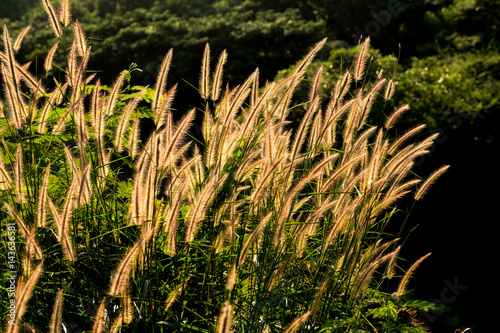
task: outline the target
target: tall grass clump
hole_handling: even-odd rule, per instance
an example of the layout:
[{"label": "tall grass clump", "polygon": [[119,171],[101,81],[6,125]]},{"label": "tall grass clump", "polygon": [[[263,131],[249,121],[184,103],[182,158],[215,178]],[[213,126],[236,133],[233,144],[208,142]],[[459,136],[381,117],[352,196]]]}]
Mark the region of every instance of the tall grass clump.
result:
[{"label": "tall grass clump", "polygon": [[[135,332],[141,329],[151,332],[288,332],[349,331],[359,329],[421,329],[414,312],[432,306],[405,298],[406,286],[416,264],[404,272],[396,264],[399,251],[398,240],[384,232],[399,199],[416,189],[420,180],[410,172],[417,157],[426,154],[436,136],[408,144],[422,125],[393,140],[386,133],[407,106],[395,111],[387,120],[387,128],[366,124],[372,104],[392,87],[392,81],[379,80],[368,90],[362,83],[370,39],[365,40],[354,66],[343,74],[327,101],[319,91],[322,70],[313,77],[305,113],[298,128],[289,128],[287,117],[293,105],[294,88],[306,81],[303,73],[326,40],[317,43],[288,78],[261,86],[258,69],[243,83],[233,88],[223,88],[223,73],[228,54],[222,52],[212,69],[209,44],[203,54],[199,85],[200,107],[177,115],[171,108],[177,85],[169,86],[167,79],[174,51],[167,51],[154,87],[130,86],[130,71],[123,71],[109,87],[86,69],[92,49],[78,21],[72,22],[69,1],[62,1],[59,13],[48,0],[43,1],[56,41],[45,61],[46,76],[40,79],[29,72],[29,66],[16,62],[14,45],[21,44],[3,27],[3,50],[0,54],[3,95],[0,124],[0,195],[2,224],[16,227],[2,230],[5,240],[9,230],[15,229],[15,256],[16,286],[15,297],[2,290],[2,298],[15,300],[15,316],[2,301],[2,327],[9,332],[37,331],[44,332]],[[383,281],[393,278],[401,281],[396,294],[378,289]],[[201,139],[189,134],[197,113],[203,115]],[[444,168],[439,170],[416,192],[419,199]],[[146,117],[155,123],[150,133],[141,133],[141,122]],[[0,244],[2,258],[12,255],[6,240]],[[66,64],[55,63],[57,53],[65,53]],[[402,320],[404,312],[412,311],[409,319]],[[11,274],[2,267],[4,280]]]}]

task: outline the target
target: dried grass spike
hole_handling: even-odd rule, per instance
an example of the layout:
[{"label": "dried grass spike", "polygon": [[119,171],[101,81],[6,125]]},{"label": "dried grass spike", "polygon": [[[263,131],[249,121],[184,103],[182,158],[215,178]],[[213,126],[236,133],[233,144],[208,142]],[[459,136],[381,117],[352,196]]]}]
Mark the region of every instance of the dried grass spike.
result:
[{"label": "dried grass spike", "polygon": [[49,333],[59,333],[61,332],[62,324],[63,302],[63,290],[59,289],[58,293],[57,293],[50,322],[49,325]]},{"label": "dried grass spike", "polygon": [[213,75],[212,84],[212,88],[211,99],[214,101],[218,100],[220,96],[222,83],[223,81],[223,69],[225,64],[227,60],[227,54],[226,50],[223,50],[220,55]]},{"label": "dried grass spike", "polygon": [[199,86],[201,97],[205,100],[209,98],[210,94],[209,82],[210,80],[210,48],[208,42],[205,46],[202,62],[201,72]]},{"label": "dried grass spike", "polygon": [[324,39],[317,43],[313,48],[306,56],[295,70],[294,75],[301,73],[305,70],[312,60],[321,49],[323,47],[327,40],[327,38],[324,38]]},{"label": "dried grass spike", "polygon": [[16,159],[14,163],[14,174],[15,178],[18,202],[22,203],[24,200],[25,195],[23,187],[24,185],[24,173],[23,152],[22,145],[18,144],[16,151]]},{"label": "dried grass spike", "polygon": [[1,155],[0,156],[0,189],[11,189],[13,185],[12,184],[12,180],[9,174],[3,161],[3,159]]},{"label": "dried grass spike", "polygon": [[363,43],[361,49],[358,54],[356,59],[354,72],[353,75],[354,79],[357,81],[361,80],[364,75],[364,72],[366,64],[366,58],[370,43],[370,37],[368,36]]},{"label": "dried grass spike", "polygon": [[409,105],[407,104],[403,106],[394,111],[391,115],[387,120],[384,127],[387,129],[389,129],[393,127],[399,117],[406,111],[410,109]]},{"label": "dried grass spike", "polygon": [[23,40],[26,35],[30,29],[31,27],[31,25],[23,29],[21,33],[17,37],[13,46],[13,48],[15,52],[19,51],[20,48]]},{"label": "dried grass spike", "polygon": [[394,83],[392,79],[390,80],[389,80],[387,84],[386,89],[384,96],[384,99],[387,100],[391,99],[393,95],[395,90],[394,87]]},{"label": "dried grass spike", "polygon": [[83,57],[86,54],[87,50],[87,44],[86,37],[84,33],[78,20],[76,20],[75,23],[75,29],[74,31],[75,35],[76,47],[79,55]]},{"label": "dried grass spike", "polygon": [[57,50],[59,45],[59,41],[57,41],[52,47],[45,58],[44,67],[46,71],[50,71],[52,68],[53,59],[55,54]]},{"label": "dried grass spike", "polygon": [[307,320],[309,317],[311,313],[311,311],[307,311],[307,312],[297,318],[288,326],[286,330],[283,331],[283,333],[293,333],[300,329]]},{"label": "dried grass spike", "polygon": [[71,23],[71,18],[70,1],[68,0],[62,0],[60,5],[59,12],[59,20],[65,28],[66,27]]},{"label": "dried grass spike", "polygon": [[155,88],[155,93],[154,98],[152,102],[152,109],[154,113],[160,107],[163,94],[165,90],[168,74],[172,58],[173,52],[171,48],[165,56],[160,69],[160,72],[157,78],[157,82]]},{"label": "dried grass spike", "polygon": [[430,253],[427,254],[419,259],[414,263],[412,265],[405,274],[402,279],[400,283],[396,292],[399,296],[403,295],[405,293],[406,289],[407,286],[412,275],[412,274],[421,263],[432,254]]},{"label": "dried grass spike", "polygon": [[415,200],[419,200],[425,195],[429,188],[437,179],[438,178],[447,171],[450,166],[451,165],[445,165],[440,168],[430,175],[426,181],[424,182],[415,195]]},{"label": "dried grass spike", "polygon": [[114,144],[118,152],[122,152],[124,148],[124,144],[125,134],[129,120],[130,120],[130,116],[133,110],[135,110],[138,104],[142,98],[148,87],[144,87],[134,98],[133,100],[128,103],[123,112],[120,118],[120,120],[116,129],[116,132]]},{"label": "dried grass spike", "polygon": [[233,307],[228,300],[224,303],[224,305],[219,316],[218,320],[217,333],[228,333],[232,332],[231,328],[232,322]]},{"label": "dried grass spike", "polygon": [[47,13],[49,20],[51,26],[54,32],[56,37],[59,38],[63,35],[62,30],[55,10],[49,0],[42,0],[44,9]]},{"label": "dried grass spike", "polygon": [[105,114],[106,116],[110,116],[113,114],[117,99],[124,81],[125,79],[125,74],[123,71],[122,73],[115,82],[108,98],[108,101],[105,110]]},{"label": "dried grass spike", "polygon": [[124,288],[127,287],[131,272],[132,266],[137,258],[142,247],[151,237],[153,234],[154,229],[151,229],[150,231],[142,235],[142,236],[128,251],[124,258],[119,265],[116,271],[113,275],[112,281],[110,287],[109,294],[112,296],[119,296]]},{"label": "dried grass spike", "polygon": [[26,311],[28,302],[32,294],[34,288],[43,271],[43,260],[36,268],[30,276],[26,282],[19,282],[19,288],[16,294],[16,305],[14,317],[14,324],[8,324],[7,327],[6,333],[18,333],[21,325],[22,318]]},{"label": "dried grass spike", "polygon": [[37,221],[37,227],[44,227],[46,223],[47,205],[48,191],[49,185],[50,169],[50,165],[49,165],[46,170],[44,176],[41,188],[39,194],[38,205],[37,210],[38,208]]},{"label": "dried grass spike", "polygon": [[98,308],[94,318],[94,322],[92,330],[92,333],[101,333],[105,331],[105,326],[106,306],[106,297],[103,297],[103,298],[99,307]]}]

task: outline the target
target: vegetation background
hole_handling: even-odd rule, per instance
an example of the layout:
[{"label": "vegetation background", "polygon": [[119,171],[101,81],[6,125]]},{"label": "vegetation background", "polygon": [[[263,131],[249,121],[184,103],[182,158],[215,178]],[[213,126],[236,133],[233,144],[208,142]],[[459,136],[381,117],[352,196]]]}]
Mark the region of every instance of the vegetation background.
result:
[{"label": "vegetation background", "polygon": [[[136,0],[72,0],[73,17],[78,18],[91,43],[93,51],[89,68],[99,72],[105,70],[100,77],[105,84],[111,84],[116,75],[134,63],[143,71],[133,71],[132,80],[139,85],[153,84],[163,57],[171,47],[176,51],[168,81],[180,83],[173,108],[188,110],[197,92],[191,86],[199,80],[193,64],[199,65],[205,44],[209,42],[215,55],[226,48],[230,59],[226,68],[226,77],[229,82],[242,82],[257,66],[263,78],[284,75],[278,71],[294,65],[315,42],[327,36],[329,41],[311,66],[311,72],[321,65],[326,69],[322,86],[328,92],[338,76],[340,61],[350,65],[354,54],[352,50],[362,33],[371,36],[372,44],[370,69],[374,71],[384,67],[385,73],[394,73],[394,81],[398,82],[394,99],[398,104],[409,103],[411,108],[404,119],[409,123],[428,123],[427,131],[441,133],[432,150],[415,169],[416,174],[426,175],[445,163],[452,166],[425,199],[408,208],[409,218],[407,225],[415,226],[404,246],[401,256],[411,262],[427,252],[434,253],[419,270],[413,285],[417,298],[444,303],[448,308],[428,318],[436,332],[449,331],[453,327],[473,327],[475,332],[491,332],[495,330],[493,301],[495,276],[494,269],[498,256],[496,225],[499,181],[498,168],[500,153],[498,138],[500,83],[500,55],[499,51],[500,21],[500,0],[303,0],[256,1],[252,0]],[[29,23],[32,27],[18,55],[19,63],[40,59],[32,65],[44,76],[42,63],[50,45],[51,33],[46,27],[46,14],[38,0],[0,0],[0,25],[6,24],[15,36]],[[382,119],[383,112],[393,110],[395,105],[387,105],[373,115]],[[398,131],[405,131],[405,123],[401,123]],[[296,118],[300,119],[302,110],[297,110]],[[460,287],[450,289],[450,283]],[[406,215],[403,211],[399,218],[404,219]]]}]

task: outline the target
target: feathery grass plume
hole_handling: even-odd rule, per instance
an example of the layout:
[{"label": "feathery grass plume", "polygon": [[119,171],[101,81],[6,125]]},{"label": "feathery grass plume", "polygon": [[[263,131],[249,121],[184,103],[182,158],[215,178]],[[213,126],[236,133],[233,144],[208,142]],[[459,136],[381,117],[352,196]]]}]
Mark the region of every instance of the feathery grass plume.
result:
[{"label": "feathery grass plume", "polygon": [[284,333],[293,333],[300,329],[308,319],[311,314],[311,311],[307,311],[307,312],[296,318],[283,332]]},{"label": "feathery grass plume", "polygon": [[170,293],[166,300],[164,308],[164,311],[166,311],[172,306],[175,301],[187,284],[187,283],[190,278],[190,276],[188,276],[185,280],[175,287]]},{"label": "feathery grass plume", "polygon": [[[321,187],[321,193],[325,193],[329,191],[331,186],[333,186],[334,182],[341,176],[346,173],[346,171],[353,167],[363,159],[365,158],[366,154],[367,153],[363,153],[363,154],[358,155],[350,159],[345,163],[341,164],[341,166],[337,169],[336,169],[334,173],[330,175]],[[338,153],[337,155],[334,156],[338,156]]]},{"label": "feathery grass plume", "polygon": [[241,266],[243,265],[247,257],[248,252],[250,248],[254,243],[270,220],[273,214],[272,212],[271,212],[264,217],[255,228],[249,236],[248,238],[241,249],[238,262],[238,265]]},{"label": "feathery grass plume", "polygon": [[385,101],[386,100],[390,100],[391,99],[393,95],[395,90],[394,87],[394,81],[391,79],[390,79],[387,84],[386,89],[384,96]]},{"label": "feathery grass plume", "polygon": [[139,144],[140,138],[139,136],[140,132],[140,128],[139,113],[138,111],[135,118],[132,122],[132,124],[130,132],[128,138],[127,147],[129,154],[133,160],[138,154],[139,152]]},{"label": "feathery grass plume", "polygon": [[16,187],[16,193],[18,202],[20,203],[24,202],[25,195],[24,186],[24,174],[23,151],[22,146],[19,142],[16,149],[16,159],[14,163],[14,175]]},{"label": "feathery grass plume", "polygon": [[92,333],[102,333],[105,331],[105,327],[106,307],[106,297],[103,297],[103,298],[96,312],[92,329]]},{"label": "feathery grass plume", "polygon": [[173,136],[162,154],[164,156],[160,156],[160,165],[167,167],[168,163],[172,163],[176,162],[172,160],[172,155],[174,155],[177,148],[181,143],[193,121],[195,117],[195,109],[192,109],[180,122]]},{"label": "feathery grass plume", "polygon": [[451,165],[445,165],[440,168],[431,174],[427,179],[420,187],[416,193],[415,196],[415,200],[420,200],[427,192],[429,188],[437,179],[438,178],[447,171],[450,166]]},{"label": "feathery grass plume", "polygon": [[143,245],[147,243],[152,236],[155,229],[152,229],[146,233],[143,233],[133,246],[127,251],[127,253],[118,266],[117,270],[115,272],[112,277],[109,292],[110,296],[118,296],[122,293],[123,289],[129,287],[129,280],[132,271],[132,267],[137,259],[138,256]]},{"label": "feathery grass plume", "polygon": [[291,189],[286,194],[283,205],[279,208],[281,209],[277,220],[277,227],[275,233],[273,244],[276,246],[283,243],[284,238],[284,229],[285,223],[288,219],[291,212],[293,202],[300,191],[310,182],[323,175],[325,170],[324,171],[324,166],[326,165],[337,157],[337,155],[332,155],[325,158],[320,162]]},{"label": "feathery grass plume", "polygon": [[232,291],[236,282],[237,278],[237,266],[238,265],[234,264],[232,265],[227,277],[225,288],[226,291]]},{"label": "feathery grass plume", "polygon": [[164,95],[163,99],[159,108],[155,110],[154,122],[157,130],[161,128],[165,124],[168,119],[172,117],[170,109],[176,93],[177,89],[177,83],[172,88],[171,87],[165,95]]},{"label": "feathery grass plume", "polygon": [[[353,100],[353,102],[348,113],[347,118],[344,124],[343,139],[343,143],[344,141],[343,147],[346,151],[350,151],[352,146],[352,142],[357,128],[360,121],[360,117],[362,112],[362,107],[363,97],[362,90],[359,90],[356,96]],[[345,159],[349,156],[345,154],[344,159]]]},{"label": "feathery grass plume", "polygon": [[418,126],[409,130],[404,134],[395,142],[392,144],[388,152],[388,154],[392,155],[402,143],[426,127],[425,123],[420,125]]},{"label": "feathery grass plume", "polygon": [[332,210],[332,209],[337,203],[336,201],[332,201],[324,200],[322,204],[311,214],[307,217],[303,224],[300,228],[296,236],[296,249],[297,257],[302,258],[307,246],[307,242],[309,237],[315,234],[318,229],[320,225],[320,220],[327,212]]},{"label": "feathery grass plume", "polygon": [[16,304],[14,316],[14,324],[7,324],[7,328],[6,333],[15,333],[19,332],[21,322],[22,318],[26,311],[29,299],[31,298],[33,290],[43,272],[43,261],[41,261],[26,281],[22,280],[18,282],[18,287],[16,292],[15,303]]},{"label": "feathery grass plume", "polygon": [[213,176],[209,181],[203,188],[199,194],[194,198],[194,202],[192,207],[189,212],[189,216],[186,228],[185,242],[188,243],[192,242],[200,226],[199,224],[202,222],[207,212],[207,210],[210,204],[214,199],[220,188],[227,178],[229,174],[226,174],[219,178]]},{"label": "feathery grass plume", "polygon": [[12,179],[8,171],[7,170],[3,160],[3,157],[0,153],[0,190],[7,190],[12,189],[13,185]]},{"label": "feathery grass plume", "polygon": [[92,93],[91,98],[90,105],[91,123],[94,128],[95,136],[99,140],[104,134],[104,115],[102,106],[103,106],[101,90],[101,84],[99,79],[96,84]]},{"label": "feathery grass plume", "polygon": [[336,108],[340,106],[342,101],[349,90],[349,87],[352,81],[352,74],[347,70],[342,77],[337,82],[334,90],[331,97],[330,103],[328,109],[332,112],[327,112],[326,116],[331,119],[331,114]]},{"label": "feathery grass plume", "polygon": [[[17,76],[22,80],[24,81],[26,85],[30,87],[31,89],[35,89],[39,82],[33,75],[29,73],[26,67],[28,66],[22,66],[18,63],[12,58],[14,67],[17,72]],[[10,58],[7,53],[1,52],[0,50],[0,60],[9,66],[10,60],[9,61]],[[42,85],[41,90],[41,94],[45,94],[45,90]]]},{"label": "feathery grass plume", "polygon": [[409,105],[407,104],[403,106],[394,111],[389,117],[386,122],[384,127],[387,129],[388,129],[392,128],[400,116],[406,111],[410,109]]},{"label": "feathery grass plume", "polygon": [[132,100],[128,102],[121,116],[117,127],[115,131],[115,138],[114,145],[118,152],[122,152],[124,149],[125,133],[132,113],[136,108],[138,104],[149,87],[144,87]]},{"label": "feathery grass plume", "polygon": [[129,324],[133,321],[134,317],[134,310],[130,293],[130,286],[127,286],[127,288],[123,288],[120,301],[122,307],[122,311],[123,321],[125,324]]},{"label": "feathery grass plume", "polygon": [[52,62],[54,59],[54,55],[56,54],[57,50],[59,47],[59,41],[58,41],[50,48],[49,52],[45,58],[45,62],[44,62],[43,66],[47,72],[51,70],[52,68]]},{"label": "feathery grass plume", "polygon": [[167,247],[166,252],[168,255],[173,256],[176,254],[176,250],[177,230],[179,226],[179,221],[177,217],[179,215],[179,211],[181,207],[181,204],[185,197],[186,193],[186,182],[181,181],[176,192],[174,197],[172,200],[172,205],[168,206],[168,212],[165,216],[164,229],[167,234]]},{"label": "feathery grass plume", "polygon": [[[318,52],[322,49],[328,38],[324,38],[314,46],[310,52],[306,55],[299,65],[295,70],[293,75],[296,75],[303,72],[309,65]],[[302,77],[302,74],[298,75]]]},{"label": "feathery grass plume", "polygon": [[88,162],[81,174],[79,187],[77,196],[76,205],[77,207],[81,207],[86,204],[87,204],[91,201],[92,185],[90,177],[90,172],[92,165]]},{"label": "feathery grass plume", "polygon": [[388,262],[386,271],[385,275],[390,279],[395,276],[395,269],[397,258],[401,248],[401,245],[399,245],[391,254],[393,255],[389,258],[389,262]]},{"label": "feathery grass plume", "polygon": [[125,77],[125,72],[122,72],[118,78],[113,85],[112,89],[108,97],[108,100],[106,104],[105,103],[104,112],[105,116],[110,116],[113,114],[117,100],[119,94],[123,84]]},{"label": "feathery grass plume", "polygon": [[219,316],[217,320],[218,324],[217,325],[217,333],[228,333],[232,332],[231,327],[232,324],[233,306],[234,305],[230,304],[229,300],[226,300],[223,307],[222,308]]},{"label": "feathery grass plume", "polygon": [[51,109],[55,107],[58,103],[59,98],[64,95],[67,89],[68,85],[67,83],[62,86],[56,81],[56,88],[51,92],[49,97],[42,108],[40,112],[38,129],[38,133],[45,133]]},{"label": "feathery grass plume", "polygon": [[264,169],[260,172],[256,182],[253,190],[249,198],[249,202],[253,203],[254,206],[257,206],[259,201],[261,200],[261,194],[264,190],[270,183],[277,169],[281,164],[283,157],[271,165],[269,165]]},{"label": "feathery grass plume", "polygon": [[285,121],[289,113],[290,109],[290,105],[296,88],[301,82],[302,77],[303,73],[302,72],[293,75],[279,84],[275,87],[272,96],[278,96],[281,90],[281,89],[285,89],[285,93],[281,98],[276,106],[277,106],[277,110],[274,111],[273,115],[277,114],[281,122]]},{"label": "feathery grass plume", "polygon": [[301,150],[311,123],[314,115],[319,107],[319,96],[316,95],[310,103],[308,110],[304,116],[295,135],[294,142],[292,147],[290,161],[294,161],[297,156],[299,155]]},{"label": "feathery grass plume", "polygon": [[60,333],[61,331],[62,326],[63,322],[62,323],[63,303],[63,290],[59,289],[55,299],[53,310],[50,322],[49,323],[49,333]]},{"label": "feathery grass plume", "polygon": [[21,46],[22,42],[24,38],[31,28],[31,25],[28,26],[22,30],[22,31],[18,36],[15,41],[13,46],[13,50],[16,52],[18,52]]},{"label": "feathery grass plume", "polygon": [[40,98],[42,95],[40,94],[41,88],[41,82],[40,80],[36,88],[32,91],[32,95],[31,100],[28,107],[28,114],[27,123],[28,121],[30,126],[34,123],[36,115],[38,114],[38,102]]},{"label": "feathery grass plume", "polygon": [[312,123],[311,130],[310,139],[307,140],[307,151],[310,152],[317,152],[319,149],[319,145],[321,144],[320,135],[322,131],[323,126],[322,122],[324,117],[323,118],[323,113],[321,109],[319,109]]},{"label": "feathery grass plume", "polygon": [[158,75],[156,84],[155,89],[155,93],[154,97],[152,101],[151,107],[154,113],[160,107],[163,94],[165,90],[168,74],[170,67],[171,62],[173,53],[173,49],[170,49],[165,56],[161,66],[159,75]]},{"label": "feathery grass plume", "polygon": [[366,178],[364,182],[363,191],[367,191],[373,183],[378,177],[381,165],[384,155],[385,157],[384,151],[387,147],[387,141],[382,142],[384,132],[380,129],[377,135],[374,146],[373,151],[371,155],[371,158],[367,166]]},{"label": "feathery grass plume", "polygon": [[413,273],[420,264],[427,258],[431,255],[431,253],[427,253],[429,254],[425,255],[412,264],[412,265],[407,271],[401,280],[396,292],[399,296],[403,295],[405,293],[406,289],[406,288]]},{"label": "feathery grass plume", "polygon": [[97,145],[98,161],[98,165],[99,167],[97,169],[99,178],[98,182],[101,187],[105,185],[106,179],[109,173],[110,169],[110,163],[111,151],[107,151],[105,147],[105,143],[102,137],[101,138]]},{"label": "feathery grass plume", "polygon": [[309,101],[312,102],[319,93],[319,90],[322,76],[323,72],[323,67],[321,66],[317,71],[314,78],[311,88],[309,96]]},{"label": "feathery grass plume", "polygon": [[37,227],[44,227],[46,223],[47,207],[48,203],[47,203],[49,183],[50,169],[50,163],[46,169],[43,179],[39,194],[37,210]]},{"label": "feathery grass plume", "polygon": [[[3,75],[6,82],[7,88],[11,91],[8,96],[10,100],[10,105],[12,109],[12,113],[17,113],[17,117],[21,118],[19,122],[20,125],[25,122],[25,118],[27,117],[27,113],[25,103],[22,97],[19,85],[18,71],[16,67],[16,63],[13,49],[9,33],[7,28],[4,24],[4,32],[3,34],[6,59],[2,59],[5,63],[6,71],[1,70]],[[37,86],[39,82],[36,82],[33,87]]]},{"label": "feathery grass plume", "polygon": [[143,177],[144,179],[143,170],[143,160],[140,158],[144,155],[141,154],[136,164],[137,168],[133,179],[133,183],[132,192],[130,200],[129,219],[132,223],[137,225],[140,224],[140,219],[142,214],[141,207],[141,192],[143,189]]},{"label": "feathery grass plume", "polygon": [[61,37],[63,33],[55,10],[54,8],[50,2],[50,0],[42,0],[43,4],[43,6],[48,16],[51,27],[56,37],[59,38]]},{"label": "feathery grass plume", "polygon": [[254,79],[252,86],[251,97],[250,101],[251,103],[251,107],[254,107],[256,104],[258,100],[259,90],[259,69],[257,68],[256,67]]},{"label": "feathery grass plume", "polygon": [[124,316],[123,312],[121,313],[120,313],[111,326],[110,331],[110,333],[120,333],[122,332],[122,328],[124,325],[123,320]]},{"label": "feathery grass plume", "polygon": [[71,23],[71,16],[70,1],[68,0],[61,0],[58,15],[59,20],[65,28]]},{"label": "feathery grass plume", "polygon": [[82,101],[80,99],[80,103],[76,106],[76,112],[74,112],[73,117],[76,126],[77,134],[77,148],[78,146],[81,162],[81,167],[84,168],[87,163],[86,155],[85,154],[86,150],[87,142],[89,138],[87,123],[85,120],[85,107]]},{"label": "feathery grass plume", "polygon": [[369,145],[368,140],[371,136],[371,135],[379,128],[374,126],[366,129],[359,134],[358,135],[352,147],[352,151],[360,151],[365,147]]},{"label": "feathery grass plume", "polygon": [[200,78],[199,87],[201,97],[206,100],[209,98],[210,94],[210,47],[208,43],[206,43],[203,56],[202,63]]},{"label": "feathery grass plume", "polygon": [[323,301],[323,296],[325,291],[330,284],[333,276],[333,274],[328,274],[323,281],[320,286],[314,297],[313,301],[310,307],[310,312],[313,319],[315,318],[317,313],[320,306]]},{"label": "feathery grass plume", "polygon": [[361,294],[368,286],[376,269],[382,264],[392,257],[393,253],[390,253],[384,256],[379,256],[370,262],[368,266],[361,271],[355,283],[356,285],[353,291],[351,296],[353,300],[358,299],[361,295]]},{"label": "feathery grass plume", "polygon": [[382,86],[385,82],[385,79],[382,79],[372,88],[367,97],[366,96],[362,102],[362,110],[358,119],[358,129],[359,129],[366,124],[367,119],[372,106],[378,93]]},{"label": "feathery grass plume", "polygon": [[324,147],[333,145],[336,141],[336,137],[337,129],[336,131],[337,122],[343,115],[355,102],[354,98],[338,107],[336,106],[337,102],[332,98],[329,103],[325,112],[325,119],[323,123],[323,128],[318,138],[323,142]]},{"label": "feathery grass plume", "polygon": [[212,83],[211,98],[214,102],[218,100],[220,96],[222,83],[223,81],[223,72],[224,66],[227,60],[227,53],[225,49],[224,49],[219,56],[217,64],[213,74]]},{"label": "feathery grass plume", "polygon": [[79,185],[79,181],[80,175],[74,175],[71,184],[69,188],[63,205],[63,209],[60,215],[58,227],[58,238],[61,243],[63,247],[63,251],[66,257],[70,262],[74,262],[76,258],[74,251],[70,233],[70,225],[72,213],[74,206],[74,196],[76,189],[77,185]]},{"label": "feathery grass plume", "polygon": [[229,121],[234,119],[235,114],[236,114],[242,105],[245,100],[251,92],[250,87],[253,83],[254,78],[258,73],[257,69],[249,76],[241,86],[239,86],[230,103],[229,109],[227,110],[225,115],[224,115],[222,123],[226,130],[229,126]]},{"label": "feathery grass plume", "polygon": [[8,106],[8,118],[12,119],[12,124],[14,128],[18,129],[22,126],[21,122],[22,118],[14,88],[15,88],[15,83],[7,75],[7,71],[4,65],[1,63],[1,70],[2,76],[4,83],[4,90],[6,99]]},{"label": "feathery grass plume", "polygon": [[[256,119],[260,114],[264,105],[265,101],[270,97],[272,91],[276,84],[272,83],[267,85],[255,104],[253,104],[251,109],[249,113],[245,118],[245,122],[241,128],[241,136],[245,138],[245,137],[249,136],[250,132],[253,128]],[[258,74],[258,72],[255,72],[254,79]]]},{"label": "feathery grass plume", "polygon": [[75,81],[75,77],[77,73],[78,69],[78,60],[77,41],[73,39],[73,42],[69,50],[69,52],[67,58],[66,80],[69,84],[70,86],[74,88],[76,84]]},{"label": "feathery grass plume", "polygon": [[408,146],[400,151],[390,160],[385,164],[381,174],[389,177],[390,178],[394,176],[394,171],[400,167],[410,163],[418,157],[426,154],[430,151],[426,150],[432,145],[433,141],[439,134],[439,133],[434,134],[436,135],[432,135],[417,145],[412,144]]},{"label": "feathery grass plume", "polygon": [[360,50],[356,57],[355,66],[353,74],[353,78],[357,81],[361,80],[363,77],[367,59],[367,53],[369,48],[370,42],[370,37],[368,36],[364,41]]},{"label": "feathery grass plume", "polygon": [[[36,259],[42,259],[43,255],[42,251],[35,238],[33,233],[28,228],[28,227],[17,211],[6,202],[4,202],[3,206],[7,209],[7,213],[17,222],[17,225],[20,229],[22,234],[26,241],[26,247],[29,252],[34,254]],[[31,257],[27,258],[31,260]]]},{"label": "feathery grass plume", "polygon": [[75,23],[75,28],[74,32],[75,36],[76,46],[77,53],[82,57],[87,53],[87,40],[85,35],[78,20],[76,20]]},{"label": "feathery grass plume", "polygon": [[[344,206],[336,210],[339,212],[334,212],[339,215],[336,219],[335,223],[329,232],[325,239],[324,243],[328,245],[332,245],[334,241],[336,236],[343,233],[343,230],[346,225],[356,209],[362,201],[362,195]],[[340,207],[339,205],[336,206]]]}]

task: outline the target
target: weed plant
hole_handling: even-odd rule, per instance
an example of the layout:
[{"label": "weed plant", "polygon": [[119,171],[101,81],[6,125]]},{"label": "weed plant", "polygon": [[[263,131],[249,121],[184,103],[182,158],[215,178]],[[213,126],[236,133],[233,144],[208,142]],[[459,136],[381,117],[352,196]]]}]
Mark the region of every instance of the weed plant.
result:
[{"label": "weed plant", "polygon": [[[406,144],[425,125],[419,125],[397,139],[390,139],[388,133],[407,106],[396,109],[381,128],[365,124],[371,107],[377,98],[392,98],[393,80],[378,79],[368,91],[363,83],[369,40],[363,42],[355,63],[343,75],[326,101],[319,92],[321,68],[310,81],[304,78],[305,69],[326,41],[317,43],[288,78],[260,86],[259,70],[255,70],[242,85],[224,88],[223,69],[228,55],[222,51],[214,67],[208,43],[204,51],[199,84],[200,107],[178,116],[171,108],[177,85],[169,87],[166,81],[174,51],[166,54],[154,87],[130,86],[130,71],[123,71],[111,86],[106,86],[86,69],[92,49],[78,21],[72,21],[67,0],[63,0],[58,13],[48,0],[43,0],[56,41],[45,61],[46,77],[38,79],[14,59],[24,34],[14,40],[5,26],[3,30],[4,49],[0,54],[4,96],[0,124],[0,194],[3,241],[0,246],[1,256],[8,265],[2,265],[2,281],[16,272],[16,292],[9,292],[2,282],[2,325],[6,332],[141,332],[359,332],[364,331],[424,332],[415,311],[431,309],[433,304],[408,299],[406,289],[411,274],[427,254],[404,271],[397,265],[398,239],[384,232],[399,199],[413,191],[417,200],[447,167],[443,167],[423,182],[411,172],[415,159],[427,153],[436,135],[416,143]],[[302,101],[307,110],[297,128],[287,128],[295,87],[310,82],[309,100]],[[189,134],[196,114],[202,114],[202,139]],[[378,290],[382,282],[392,278],[401,279],[393,294]],[[149,119],[155,124],[149,133],[141,132],[141,119]],[[67,50],[65,64],[53,63],[54,53]]]}]

